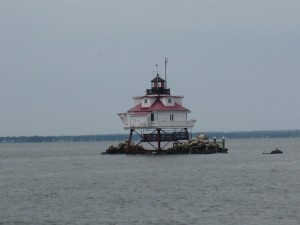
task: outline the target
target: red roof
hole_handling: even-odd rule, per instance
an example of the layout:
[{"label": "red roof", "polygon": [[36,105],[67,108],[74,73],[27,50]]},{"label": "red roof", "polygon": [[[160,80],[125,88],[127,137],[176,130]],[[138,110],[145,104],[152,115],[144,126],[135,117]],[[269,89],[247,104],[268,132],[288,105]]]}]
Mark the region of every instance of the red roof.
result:
[{"label": "red roof", "polygon": [[[134,96],[131,98],[136,99],[141,99],[146,97],[149,98],[156,98],[159,96],[155,95],[146,95],[142,96]],[[182,95],[180,96],[172,96],[172,98],[184,98],[184,96]],[[167,95],[159,95],[162,97],[168,97],[171,95],[169,94]]]},{"label": "red roof", "polygon": [[139,113],[144,112],[161,111],[189,111],[188,109],[176,103],[175,104],[174,106],[166,106],[158,99],[149,107],[142,107],[142,104],[139,104],[127,111],[130,113]]}]

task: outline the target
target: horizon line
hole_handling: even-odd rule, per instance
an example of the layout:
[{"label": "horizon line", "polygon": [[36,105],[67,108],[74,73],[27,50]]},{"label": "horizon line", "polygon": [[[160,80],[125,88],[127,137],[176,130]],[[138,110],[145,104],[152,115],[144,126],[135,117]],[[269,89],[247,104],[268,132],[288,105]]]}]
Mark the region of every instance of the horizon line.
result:
[{"label": "horizon line", "polygon": [[[96,136],[115,135],[126,135],[129,133],[108,133],[104,134],[70,134],[46,135],[36,135],[38,134],[30,135],[16,135],[0,136],[1,138],[6,137],[51,137],[49,136],[53,137],[72,136]],[[280,130],[245,130],[227,131],[200,131],[190,132],[191,134],[196,133],[233,133],[240,132],[238,133],[251,132],[285,132],[296,131],[300,131],[300,129],[282,129]]]}]

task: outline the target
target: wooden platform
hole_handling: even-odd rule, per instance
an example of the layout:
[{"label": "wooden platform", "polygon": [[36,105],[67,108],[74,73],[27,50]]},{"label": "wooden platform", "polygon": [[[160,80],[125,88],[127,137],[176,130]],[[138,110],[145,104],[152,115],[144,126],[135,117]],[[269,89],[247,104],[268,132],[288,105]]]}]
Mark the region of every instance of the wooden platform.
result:
[{"label": "wooden platform", "polygon": [[158,134],[158,133],[147,134],[143,134],[142,137],[141,142],[159,142],[157,141],[164,142],[177,142],[181,140],[189,140],[189,133],[184,131],[184,132],[163,133]]}]

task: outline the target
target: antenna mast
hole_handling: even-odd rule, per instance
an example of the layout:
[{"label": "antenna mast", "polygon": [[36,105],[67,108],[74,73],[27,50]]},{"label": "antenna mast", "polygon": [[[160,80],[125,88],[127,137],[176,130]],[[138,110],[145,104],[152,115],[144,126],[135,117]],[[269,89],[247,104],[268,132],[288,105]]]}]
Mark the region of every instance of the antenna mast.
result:
[{"label": "antenna mast", "polygon": [[168,59],[169,58],[165,57],[165,85],[166,87],[164,88],[167,88],[167,75],[166,71]]},{"label": "antenna mast", "polygon": [[158,90],[158,79],[159,75],[158,70],[158,64],[156,64],[156,68],[157,72],[156,76],[156,80],[157,84],[156,82],[157,87],[156,87]]}]

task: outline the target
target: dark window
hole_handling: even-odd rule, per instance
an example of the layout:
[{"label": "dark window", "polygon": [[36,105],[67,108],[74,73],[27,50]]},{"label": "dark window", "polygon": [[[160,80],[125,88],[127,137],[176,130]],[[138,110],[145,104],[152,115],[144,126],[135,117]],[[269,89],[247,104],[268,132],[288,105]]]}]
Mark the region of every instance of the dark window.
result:
[{"label": "dark window", "polygon": [[170,114],[170,121],[173,121],[174,119],[174,115],[172,114]]},{"label": "dark window", "polygon": [[154,121],[154,114],[152,112],[151,117],[151,121]]}]

